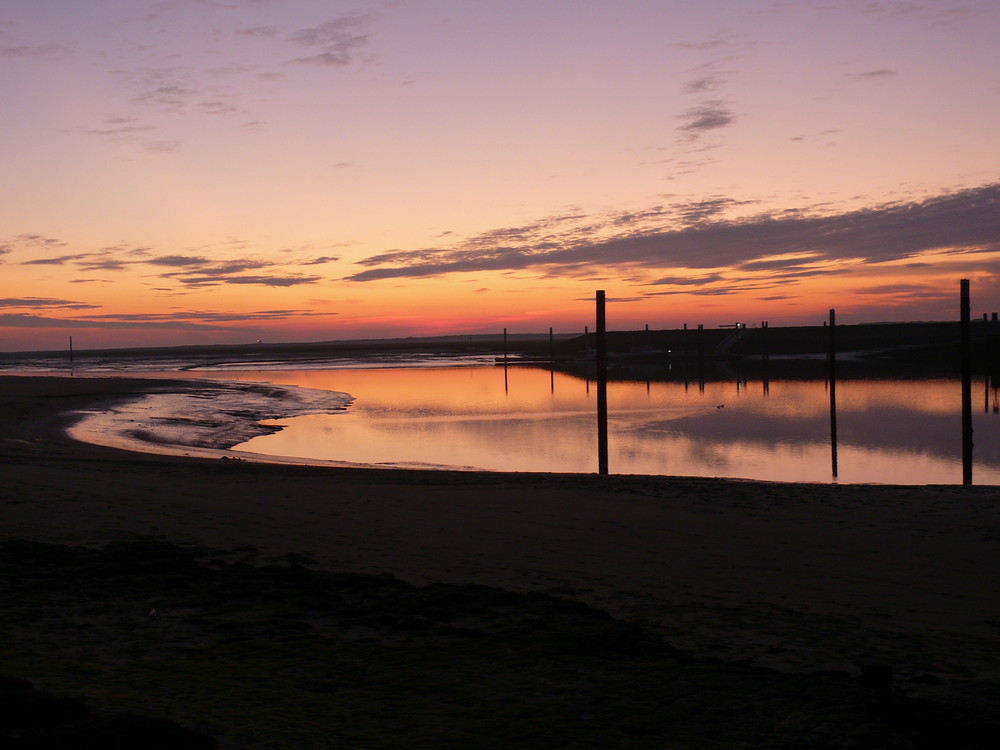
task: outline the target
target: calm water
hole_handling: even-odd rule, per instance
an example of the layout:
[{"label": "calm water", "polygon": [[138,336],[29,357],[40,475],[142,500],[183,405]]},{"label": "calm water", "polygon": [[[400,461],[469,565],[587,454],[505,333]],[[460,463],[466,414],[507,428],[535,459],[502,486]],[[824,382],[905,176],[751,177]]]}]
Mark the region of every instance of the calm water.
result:
[{"label": "calm water", "polygon": [[[608,387],[609,419],[609,465],[611,473],[733,477],[786,481],[917,484],[962,482],[960,396],[958,381],[840,380],[837,386],[837,477],[833,476],[829,393],[823,380],[771,380],[767,387],[757,382],[609,382]],[[399,465],[426,465],[514,471],[597,472],[596,385],[591,381],[542,369],[487,367],[315,370],[227,373],[225,377],[348,392],[356,398],[345,413],[276,420],[284,430],[240,444],[237,449],[279,456]],[[974,386],[975,484],[1000,484],[1000,411],[997,391],[979,379]]]}]

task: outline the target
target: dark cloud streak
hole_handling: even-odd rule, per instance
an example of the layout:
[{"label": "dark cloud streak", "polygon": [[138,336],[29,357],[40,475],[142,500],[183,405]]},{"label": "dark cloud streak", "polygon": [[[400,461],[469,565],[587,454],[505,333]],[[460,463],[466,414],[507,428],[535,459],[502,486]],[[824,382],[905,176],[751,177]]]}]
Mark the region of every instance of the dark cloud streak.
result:
[{"label": "dark cloud streak", "polygon": [[94,305],[68,300],[45,298],[26,297],[24,298],[4,298],[0,299],[0,308],[26,308],[31,309],[46,308],[69,309],[73,310],[94,309],[99,308],[99,305]]},{"label": "dark cloud streak", "polygon": [[[305,260],[280,263],[268,260],[244,258],[216,260],[200,255],[168,254],[151,256],[149,248],[135,248],[129,249],[118,247],[93,252],[67,254],[19,261],[21,265],[47,265],[60,266],[71,264],[85,272],[123,271],[131,268],[152,267],[158,270],[157,277],[189,287],[199,287],[224,284],[287,287],[319,283],[324,277],[288,272],[292,268],[321,265],[337,261],[335,256],[323,256]],[[13,244],[0,246],[0,254],[13,251],[20,245],[47,248],[56,247],[66,244],[37,235],[23,235]],[[269,274],[251,274],[247,273],[267,269],[277,271]]]},{"label": "dark cloud streak", "polygon": [[731,125],[735,119],[735,114],[726,102],[718,100],[712,100],[696,106],[685,112],[681,117],[684,122],[678,129],[694,137],[703,132],[722,128]]},{"label": "dark cloud streak", "polygon": [[182,279],[183,283],[192,286],[201,286],[217,284],[250,285],[256,285],[274,287],[286,287],[319,283],[324,278],[317,276],[192,276]]},{"label": "dark cloud streak", "polygon": [[245,330],[238,324],[288,320],[288,318],[317,317],[330,317],[337,314],[327,312],[321,313],[310,310],[290,309],[277,309],[230,313],[211,311],[178,311],[167,313],[135,313],[125,314],[113,313],[84,315],[73,318],[56,318],[36,315],[13,313],[0,313],[0,327],[20,328],[109,329],[130,329],[195,330],[237,332]]},{"label": "dark cloud streak", "polygon": [[18,314],[0,314],[0,327],[52,329],[66,328],[79,329],[83,328],[98,329],[185,329],[224,331],[238,331],[238,327],[202,324],[176,320],[159,322],[133,322],[102,319],[98,320],[62,319],[39,316]]},{"label": "dark cloud streak", "polygon": [[[803,276],[829,273],[829,269],[809,268],[809,264],[825,261],[883,262],[915,257],[923,252],[956,249],[1000,252],[1000,183],[903,204],[888,204],[840,214],[813,216],[796,214],[762,215],[741,220],[704,222],[678,229],[649,228],[607,239],[569,238],[551,234],[543,238],[516,228],[493,234],[524,239],[523,245],[512,243],[483,247],[481,242],[454,249],[432,248],[375,255],[357,263],[368,268],[346,278],[358,282],[394,278],[417,278],[466,271],[543,269],[552,274],[561,269],[591,268],[706,269],[754,267],[750,264],[767,261],[766,270],[776,271],[782,268]],[[766,260],[788,254],[787,262]]]}]

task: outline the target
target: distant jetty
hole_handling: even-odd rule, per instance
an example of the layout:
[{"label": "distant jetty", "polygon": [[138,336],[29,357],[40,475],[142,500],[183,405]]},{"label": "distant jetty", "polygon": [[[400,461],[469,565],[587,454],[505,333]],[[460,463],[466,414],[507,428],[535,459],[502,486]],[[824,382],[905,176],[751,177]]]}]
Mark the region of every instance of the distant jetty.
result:
[{"label": "distant jetty", "polygon": [[[344,358],[360,360],[419,354],[432,357],[481,356],[511,365],[523,364],[550,365],[569,370],[593,357],[595,334],[512,333],[507,335],[489,334],[287,343],[262,343],[114,349],[75,349],[76,360],[99,358],[106,363],[140,360],[185,361],[192,367],[262,361],[311,362],[330,360],[331,367]],[[769,363],[774,366],[823,361],[829,354],[830,329],[825,325],[784,327],[739,325],[730,327],[607,331],[608,363],[617,366],[659,367],[671,364],[713,363]],[[836,325],[837,354],[846,360],[886,365],[893,364],[908,369],[934,368],[948,370],[959,360],[960,326],[958,321]],[[1000,373],[1000,321],[974,320],[971,327],[974,366],[978,372]],[[13,370],[26,361],[68,361],[68,350],[0,353],[0,370]]]}]

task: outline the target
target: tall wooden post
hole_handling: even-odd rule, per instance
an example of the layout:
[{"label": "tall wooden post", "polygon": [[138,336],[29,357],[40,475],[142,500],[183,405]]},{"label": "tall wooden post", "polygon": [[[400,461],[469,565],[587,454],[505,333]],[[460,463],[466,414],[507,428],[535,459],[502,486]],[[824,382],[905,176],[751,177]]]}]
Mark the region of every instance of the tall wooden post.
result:
[{"label": "tall wooden post", "polygon": [[837,418],[836,387],[836,317],[834,308],[829,310],[829,347],[828,358],[829,380],[830,410],[831,458],[832,477],[837,479],[839,470],[838,461]]},{"label": "tall wooden post", "polygon": [[609,473],[608,460],[608,415],[607,392],[607,360],[606,337],[606,315],[605,311],[606,299],[604,290],[597,290],[596,295],[596,371],[597,393],[598,427],[598,454],[599,474],[605,475]]},{"label": "tall wooden post", "polygon": [[961,354],[962,408],[962,445],[963,485],[971,485],[973,474],[972,460],[973,449],[972,402],[971,383],[972,377],[971,354],[970,281],[963,278],[960,282],[960,332]]}]

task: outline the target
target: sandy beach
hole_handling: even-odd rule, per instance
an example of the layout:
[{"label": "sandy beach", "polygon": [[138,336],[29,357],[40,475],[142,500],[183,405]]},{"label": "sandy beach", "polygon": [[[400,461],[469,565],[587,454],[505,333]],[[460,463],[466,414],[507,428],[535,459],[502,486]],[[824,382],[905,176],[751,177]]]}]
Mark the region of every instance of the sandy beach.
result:
[{"label": "sandy beach", "polygon": [[856,674],[863,663],[891,665],[897,686],[912,695],[952,704],[1000,706],[1000,487],[810,485],[661,477],[482,473],[330,468],[144,455],[77,443],[64,433],[76,409],[97,408],[146,389],[184,388],[185,383],[107,378],[0,377],[0,537],[89,546],[143,535],[216,549],[255,547],[266,559],[301,554],[323,570],[392,575],[409,583],[470,583],[563,595],[639,623],[684,652],[794,672],[841,670]]}]

